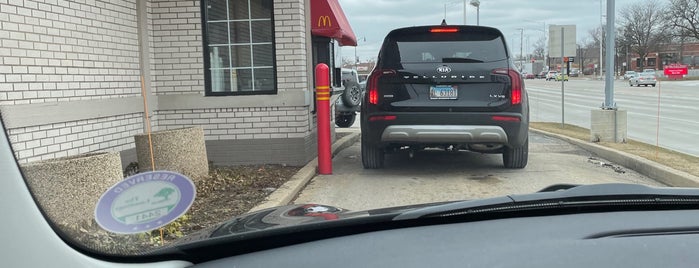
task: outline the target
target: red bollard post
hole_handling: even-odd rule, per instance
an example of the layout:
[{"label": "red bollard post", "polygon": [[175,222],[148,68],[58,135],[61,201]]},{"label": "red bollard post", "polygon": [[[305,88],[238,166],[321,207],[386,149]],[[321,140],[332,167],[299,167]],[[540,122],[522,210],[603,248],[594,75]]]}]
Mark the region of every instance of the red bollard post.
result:
[{"label": "red bollard post", "polygon": [[316,79],[316,96],[317,126],[318,170],[319,174],[326,175],[332,174],[332,158],[331,147],[330,124],[330,102],[329,68],[325,63],[320,63],[315,67]]}]

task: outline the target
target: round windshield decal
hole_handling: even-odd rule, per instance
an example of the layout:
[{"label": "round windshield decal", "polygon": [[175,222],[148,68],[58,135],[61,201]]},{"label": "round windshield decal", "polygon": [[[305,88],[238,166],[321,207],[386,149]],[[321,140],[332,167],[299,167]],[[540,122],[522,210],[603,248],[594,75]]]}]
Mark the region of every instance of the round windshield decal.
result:
[{"label": "round windshield decal", "polygon": [[111,232],[123,234],[141,233],[156,229],[168,224],[180,217],[192,206],[196,193],[195,186],[190,179],[179,173],[167,171],[155,171],[136,174],[121,181],[113,186],[100,197],[95,210],[95,218],[98,224],[104,229]]}]

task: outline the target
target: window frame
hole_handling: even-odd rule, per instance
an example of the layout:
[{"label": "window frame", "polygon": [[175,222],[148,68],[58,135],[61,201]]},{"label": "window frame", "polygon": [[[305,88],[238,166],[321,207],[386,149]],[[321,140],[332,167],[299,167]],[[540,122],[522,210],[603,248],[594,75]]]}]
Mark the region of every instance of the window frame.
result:
[{"label": "window frame", "polygon": [[[216,92],[212,91],[211,65],[211,61],[209,57],[210,52],[207,32],[208,28],[208,21],[207,23],[208,14],[207,7],[209,0],[200,0],[202,33],[203,59],[205,89],[204,96],[229,96],[252,95],[276,95],[278,92],[277,65],[276,48],[276,31],[274,15],[275,4],[272,0],[272,7],[270,11],[271,34],[272,58],[273,90],[242,91],[232,91]],[[247,18],[247,20],[243,20],[249,23],[253,22],[258,19]],[[254,59],[251,58],[251,64],[250,69],[254,71]],[[248,0],[248,12],[250,12],[250,7],[249,3],[256,0]],[[253,54],[252,46],[253,42],[251,38],[249,45],[251,45],[251,54]],[[227,3],[232,0],[226,0]],[[251,23],[250,29],[252,29],[252,25]],[[252,30],[249,34],[252,35]]]}]

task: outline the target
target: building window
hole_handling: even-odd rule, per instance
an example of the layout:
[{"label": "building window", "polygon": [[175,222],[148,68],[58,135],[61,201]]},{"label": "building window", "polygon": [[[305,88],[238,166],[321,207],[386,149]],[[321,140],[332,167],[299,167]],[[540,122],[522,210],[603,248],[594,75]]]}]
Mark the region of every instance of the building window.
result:
[{"label": "building window", "polygon": [[231,95],[272,94],[276,93],[276,71],[274,41],[273,0],[202,0],[204,48],[205,59],[206,95]]},{"label": "building window", "polygon": [[648,58],[647,63],[646,67],[647,66],[649,68],[655,68],[656,66],[656,58]]}]

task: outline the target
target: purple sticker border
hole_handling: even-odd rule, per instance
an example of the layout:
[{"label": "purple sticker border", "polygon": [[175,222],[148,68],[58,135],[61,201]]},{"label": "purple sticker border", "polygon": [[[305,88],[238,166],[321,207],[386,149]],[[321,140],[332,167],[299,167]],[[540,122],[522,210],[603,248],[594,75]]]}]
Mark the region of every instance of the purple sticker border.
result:
[{"label": "purple sticker border", "polygon": [[[115,184],[102,194],[96,206],[95,213],[95,219],[102,228],[108,231],[119,234],[133,234],[146,232],[157,229],[174,221],[186,213],[192,205],[196,195],[196,191],[194,183],[188,178],[180,173],[169,171],[152,171],[135,174]],[[111,206],[115,199],[122,193],[127,191],[115,193],[115,189],[121,185],[125,181],[149,174],[159,174],[176,175],[172,182],[167,182],[178,188],[181,194],[180,202],[166,215],[148,222],[137,224],[125,224],[118,221],[111,216]],[[132,185],[131,187],[135,186],[141,183],[147,183],[153,180],[138,182]],[[162,224],[155,224],[160,220]]]}]

